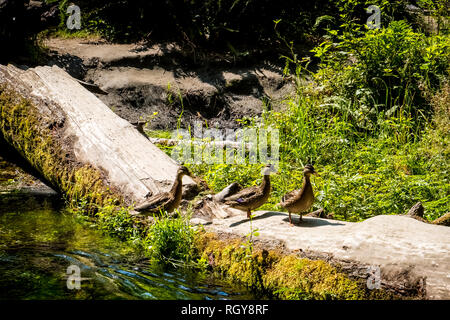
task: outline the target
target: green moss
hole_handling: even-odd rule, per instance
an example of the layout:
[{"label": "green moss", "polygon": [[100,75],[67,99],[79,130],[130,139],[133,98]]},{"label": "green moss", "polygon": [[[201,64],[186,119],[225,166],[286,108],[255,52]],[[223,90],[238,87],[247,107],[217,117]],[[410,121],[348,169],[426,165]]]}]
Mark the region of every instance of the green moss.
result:
[{"label": "green moss", "polygon": [[393,295],[382,290],[368,291],[363,281],[351,279],[347,275],[325,261],[302,259],[294,255],[286,255],[278,251],[255,249],[250,252],[246,246],[238,239],[229,241],[220,240],[217,235],[210,233],[200,233],[196,240],[196,248],[202,260],[207,261],[214,271],[231,280],[239,282],[256,291],[281,299],[334,299],[349,300],[372,299],[393,299]]},{"label": "green moss", "polygon": [[262,283],[262,272],[261,265],[265,264],[256,262],[262,259],[257,252],[250,255],[246,247],[238,240],[232,240],[228,243],[218,240],[214,234],[203,233],[198,235],[196,242],[196,247],[201,258],[207,261],[214,271],[226,277],[230,280],[240,282],[244,284],[248,287],[259,291],[263,290]]},{"label": "green moss", "polygon": [[306,259],[300,259],[293,255],[289,255],[282,258],[268,271],[264,279],[266,287],[277,294],[278,297],[285,299],[343,299],[350,300],[363,299],[366,293],[360,288],[360,284],[356,281],[350,279],[345,275],[329,264],[323,261],[314,261]]},{"label": "green moss", "polygon": [[22,98],[12,90],[3,86],[0,90],[0,131],[5,141],[12,146],[39,171],[46,180],[63,192],[70,205],[74,208],[82,209],[86,212],[93,214],[102,206],[112,201],[116,203],[122,202],[122,197],[108,188],[107,184],[102,180],[102,172],[88,165],[82,165],[70,159],[70,154],[59,145],[55,139],[57,129],[51,129],[43,126],[36,109],[30,101]]}]

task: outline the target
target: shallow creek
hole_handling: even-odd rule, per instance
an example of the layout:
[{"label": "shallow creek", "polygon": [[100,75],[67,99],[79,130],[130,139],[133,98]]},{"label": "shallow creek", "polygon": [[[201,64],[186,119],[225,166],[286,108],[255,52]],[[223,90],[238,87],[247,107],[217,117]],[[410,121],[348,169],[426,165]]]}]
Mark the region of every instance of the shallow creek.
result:
[{"label": "shallow creek", "polygon": [[[202,275],[178,269],[166,270],[150,264],[143,254],[120,241],[106,236],[88,222],[83,221],[66,211],[59,203],[48,197],[30,197],[22,195],[0,195],[0,299],[256,299],[248,291],[225,282],[210,275]],[[81,279],[81,286],[80,290],[68,288],[68,269],[72,264],[79,267]]]}]

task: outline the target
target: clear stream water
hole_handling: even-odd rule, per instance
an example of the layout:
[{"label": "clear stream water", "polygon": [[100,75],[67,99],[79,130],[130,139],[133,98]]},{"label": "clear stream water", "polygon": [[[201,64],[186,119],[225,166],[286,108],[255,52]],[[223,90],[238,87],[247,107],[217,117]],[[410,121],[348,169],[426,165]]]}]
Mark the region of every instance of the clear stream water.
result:
[{"label": "clear stream water", "polygon": [[[257,298],[246,290],[222,281],[210,275],[201,275],[178,270],[162,270],[159,266],[150,265],[143,255],[118,240],[106,236],[87,222],[82,222],[48,199],[19,196],[6,199],[0,193],[0,300],[11,299],[223,299],[253,299]],[[67,289],[67,270],[70,265],[78,265],[81,272],[81,289]]]}]

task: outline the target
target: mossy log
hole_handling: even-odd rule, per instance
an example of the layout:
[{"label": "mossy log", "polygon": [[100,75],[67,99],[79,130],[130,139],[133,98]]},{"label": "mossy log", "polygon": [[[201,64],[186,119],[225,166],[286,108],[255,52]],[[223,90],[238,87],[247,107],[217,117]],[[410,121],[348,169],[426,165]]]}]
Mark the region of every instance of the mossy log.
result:
[{"label": "mossy log", "polygon": [[300,225],[290,227],[287,213],[272,211],[255,211],[252,220],[246,219],[243,213],[223,219],[214,219],[204,227],[207,232],[220,233],[223,239],[227,233],[247,238],[251,230],[258,230],[259,235],[254,241],[261,241],[265,249],[273,247],[277,248],[281,242],[286,251],[298,253],[302,257],[335,262],[345,267],[346,273],[353,274],[359,278],[368,277],[369,273],[378,270],[381,287],[404,296],[424,295],[426,299],[450,299],[450,279],[448,275],[450,264],[450,229],[445,226],[423,223],[407,216],[395,215],[381,215],[367,219],[362,222],[350,222],[324,219],[306,216]]},{"label": "mossy log", "polygon": [[195,248],[202,259],[217,273],[230,280],[238,282],[257,292],[262,293],[278,299],[297,300],[320,300],[327,299],[350,300],[373,299],[397,299],[402,297],[394,292],[381,289],[369,290],[364,279],[353,279],[343,272],[340,267],[335,267],[325,261],[301,258],[295,253],[288,254],[277,249],[266,249],[257,244],[253,247],[237,237],[224,240],[224,236],[213,233],[201,232],[196,239]]},{"label": "mossy log", "polygon": [[[6,66],[0,65],[0,132],[4,139],[35,167],[49,183],[66,195],[69,201],[82,202],[91,209],[112,202],[127,206],[141,204],[150,196],[170,189],[175,177],[178,164],[138,132],[130,123],[116,115],[92,93],[87,90],[63,70],[55,66],[23,69],[10,65]],[[197,184],[189,177],[184,177],[183,183],[186,190],[194,190]]]}]

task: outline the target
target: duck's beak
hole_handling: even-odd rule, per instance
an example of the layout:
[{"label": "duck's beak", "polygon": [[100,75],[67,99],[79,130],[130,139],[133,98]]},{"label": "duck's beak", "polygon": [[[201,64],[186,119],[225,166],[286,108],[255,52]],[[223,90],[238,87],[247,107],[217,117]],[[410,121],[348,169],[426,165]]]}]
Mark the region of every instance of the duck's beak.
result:
[{"label": "duck's beak", "polygon": [[318,177],[320,177],[320,175],[315,171],[314,170],[313,174]]}]

